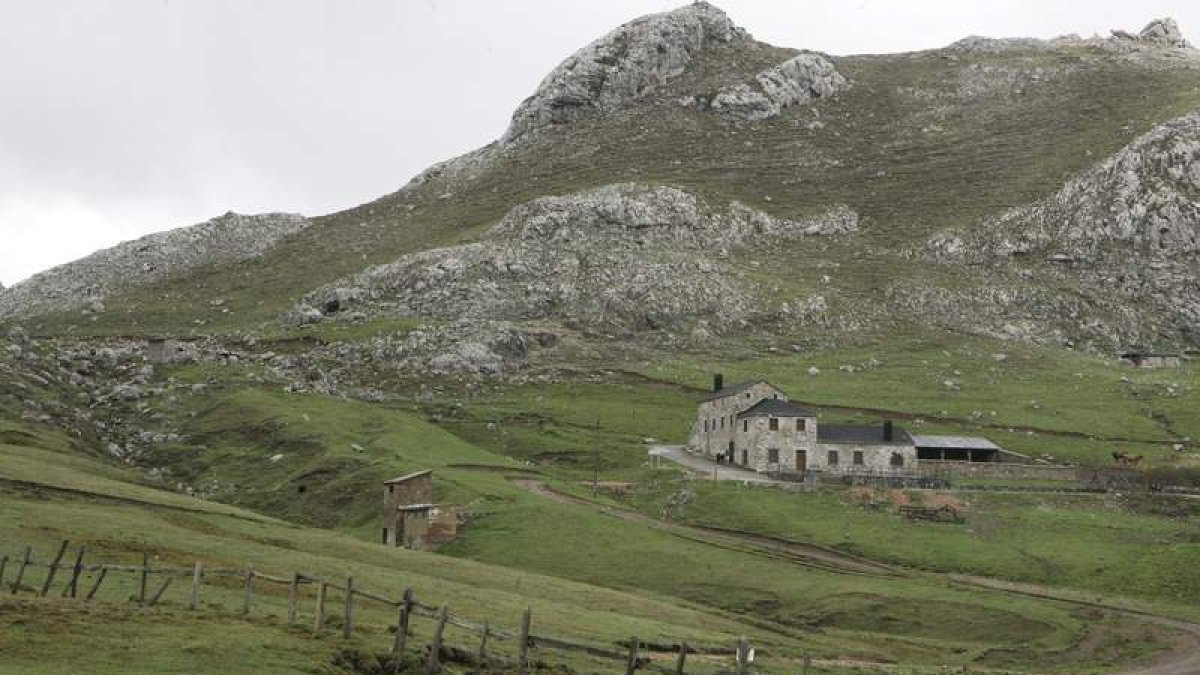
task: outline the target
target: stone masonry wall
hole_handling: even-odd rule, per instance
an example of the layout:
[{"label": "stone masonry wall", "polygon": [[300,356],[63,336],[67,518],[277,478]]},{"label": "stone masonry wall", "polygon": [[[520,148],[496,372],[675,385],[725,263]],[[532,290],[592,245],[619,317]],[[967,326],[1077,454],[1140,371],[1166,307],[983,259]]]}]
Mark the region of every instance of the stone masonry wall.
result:
[{"label": "stone masonry wall", "polygon": [[918,471],[922,474],[931,476],[942,475],[976,478],[1017,480],[1048,480],[1077,481],[1079,477],[1078,467],[1065,466],[1009,463],[1005,462],[993,463],[929,460],[921,460]]},{"label": "stone masonry wall", "polygon": [[[819,470],[835,473],[873,472],[880,473],[915,473],[918,469],[917,452],[915,446],[895,444],[864,444],[818,443],[809,464],[810,469]],[[899,453],[904,459],[903,466],[892,466],[891,460],[894,453]],[[839,461],[836,466],[830,465],[828,461],[829,452],[838,452]],[[853,460],[855,452],[863,452],[863,465],[854,465]]]},{"label": "stone masonry wall", "polygon": [[[804,450],[810,463],[816,443],[816,418],[779,417],[777,430],[770,430],[768,417],[753,417],[739,421],[735,439],[736,462],[741,464],[744,450],[747,458],[746,466],[758,472],[797,472],[796,451]],[[778,450],[778,462],[770,462],[770,449]],[[804,430],[797,430],[797,420],[804,420]],[[742,432],[743,424],[746,431]]]},{"label": "stone masonry wall", "polygon": [[[689,447],[693,452],[714,458],[725,453],[730,442],[734,440],[734,430],[737,414],[746,410],[765,398],[775,397],[786,402],[788,398],[784,392],[766,382],[760,382],[735,396],[730,396],[703,402],[699,405],[697,418],[692,428],[689,438]],[[704,423],[708,419],[715,427],[706,432]],[[740,460],[740,454],[736,459]]]}]

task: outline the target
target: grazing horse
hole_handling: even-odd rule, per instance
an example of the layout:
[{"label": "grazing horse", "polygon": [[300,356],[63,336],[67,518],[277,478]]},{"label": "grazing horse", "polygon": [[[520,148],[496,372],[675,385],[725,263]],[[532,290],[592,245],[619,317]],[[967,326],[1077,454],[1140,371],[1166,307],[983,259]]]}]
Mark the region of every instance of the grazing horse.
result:
[{"label": "grazing horse", "polygon": [[1127,452],[1121,451],[1113,451],[1112,454],[1115,463],[1119,465],[1124,465],[1129,461],[1130,457]]}]

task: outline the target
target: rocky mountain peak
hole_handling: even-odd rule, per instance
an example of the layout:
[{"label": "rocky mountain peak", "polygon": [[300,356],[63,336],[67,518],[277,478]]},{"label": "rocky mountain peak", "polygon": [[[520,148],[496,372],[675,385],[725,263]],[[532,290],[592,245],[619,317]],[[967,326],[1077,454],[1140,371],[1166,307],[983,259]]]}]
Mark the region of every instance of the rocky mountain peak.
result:
[{"label": "rocky mountain peak", "polygon": [[1165,46],[1187,48],[1191,46],[1184,38],[1177,22],[1172,18],[1167,17],[1153,20],[1137,35],[1143,41],[1159,44]]},{"label": "rocky mountain peak", "polygon": [[709,46],[749,38],[748,34],[734,24],[722,10],[706,2],[697,2],[672,11],[644,16],[623,25],[568,57],[545,78],[533,95],[524,101],[515,112],[504,140],[513,140],[531,131],[553,124],[570,123],[588,109],[615,109],[642,96],[684,72],[697,53]]}]

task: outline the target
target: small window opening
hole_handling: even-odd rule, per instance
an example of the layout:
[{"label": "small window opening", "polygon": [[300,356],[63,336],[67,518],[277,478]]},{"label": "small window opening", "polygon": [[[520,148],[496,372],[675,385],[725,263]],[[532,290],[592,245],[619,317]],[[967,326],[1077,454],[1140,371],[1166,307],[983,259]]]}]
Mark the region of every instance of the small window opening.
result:
[{"label": "small window opening", "polygon": [[769,430],[778,430],[779,426],[779,420],[776,418],[769,418]]},{"label": "small window opening", "polygon": [[839,465],[839,453],[836,451],[828,451],[827,461],[828,465],[833,466]]},{"label": "small window opening", "polygon": [[902,454],[898,453],[893,453],[891,457],[891,465],[895,467],[904,466],[904,458]]},{"label": "small window opening", "polygon": [[776,448],[768,448],[768,463],[779,463],[779,450]]},{"label": "small window opening", "polygon": [[797,431],[806,431],[806,420],[802,418],[796,420],[796,427]]},{"label": "small window opening", "polygon": [[748,420],[743,420],[743,432],[748,432]]},{"label": "small window opening", "polygon": [[864,463],[864,457],[862,451],[855,451],[853,455],[853,464],[857,466],[862,466]]}]

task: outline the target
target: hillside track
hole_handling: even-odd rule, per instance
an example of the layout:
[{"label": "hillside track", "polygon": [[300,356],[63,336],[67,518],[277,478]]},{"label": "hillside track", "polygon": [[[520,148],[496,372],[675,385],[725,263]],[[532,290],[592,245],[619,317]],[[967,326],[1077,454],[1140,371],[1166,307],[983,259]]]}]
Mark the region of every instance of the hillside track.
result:
[{"label": "hillside track", "polygon": [[634,511],[557,491],[542,481],[523,478],[510,478],[513,484],[534,494],[562,504],[590,507],[612,517],[650,527],[703,544],[760,554],[812,568],[835,573],[890,578],[921,575],[945,579],[955,585],[1097,609],[1132,620],[1173,629],[1182,633],[1182,643],[1150,664],[1137,666],[1121,671],[1122,675],[1200,675],[1200,624],[1110,604],[1090,602],[1072,597],[1069,592],[1046,586],[1019,584],[999,579],[961,574],[919,572],[847,554],[816,544],[788,540],[740,531],[676,523],[656,519]]},{"label": "hillside track", "polygon": [[700,543],[788,560],[805,566],[836,573],[885,577],[902,575],[896,568],[842,553],[825,547],[788,541],[749,533],[669,522],[653,518],[632,510],[621,508],[556,491],[542,481],[514,477],[511,482],[522,489],[562,504],[583,506],[595,509],[610,516],[656,529]]}]

